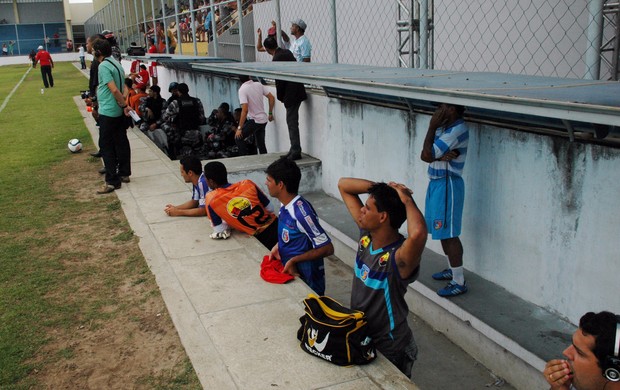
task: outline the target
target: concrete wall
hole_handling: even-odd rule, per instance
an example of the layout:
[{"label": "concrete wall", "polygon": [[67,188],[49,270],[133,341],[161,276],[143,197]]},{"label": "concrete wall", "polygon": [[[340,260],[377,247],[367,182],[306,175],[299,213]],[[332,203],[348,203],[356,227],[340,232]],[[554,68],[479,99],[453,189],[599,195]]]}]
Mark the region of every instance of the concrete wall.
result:
[{"label": "concrete wall", "polygon": [[[525,133],[501,128],[471,124],[468,158],[464,173],[466,192],[462,239],[465,251],[464,263],[467,269],[503,286],[516,295],[559,314],[576,323],[583,312],[605,310],[620,312],[620,297],[617,293],[617,277],[620,273],[618,257],[620,230],[620,208],[616,205],[620,190],[620,150],[607,147],[571,143],[564,139]],[[364,177],[375,180],[394,180],[406,183],[413,189],[416,203],[424,210],[428,165],[420,160],[419,156],[430,117],[398,110],[328,98],[320,93],[311,93],[300,109],[300,126],[303,151],[322,161],[322,188],[327,193],[338,198],[337,181],[342,176]],[[171,73],[162,68],[159,74],[163,92],[171,80],[189,83],[191,94],[201,98],[208,113],[223,100],[238,108],[237,80],[201,74]],[[266,145],[270,152],[286,152],[289,146],[284,107],[277,102],[274,121],[266,128]],[[429,240],[427,247],[442,254],[439,243]]]},{"label": "concrete wall", "polygon": [[73,25],[79,25],[83,24],[88,19],[93,16],[94,11],[93,10],[93,3],[69,3],[70,15],[70,20]]},{"label": "concrete wall", "polygon": [[[53,3],[45,3],[17,4],[18,11],[21,24],[34,23],[65,22],[64,8],[62,2],[55,2]],[[48,35],[52,36],[53,32]]]}]

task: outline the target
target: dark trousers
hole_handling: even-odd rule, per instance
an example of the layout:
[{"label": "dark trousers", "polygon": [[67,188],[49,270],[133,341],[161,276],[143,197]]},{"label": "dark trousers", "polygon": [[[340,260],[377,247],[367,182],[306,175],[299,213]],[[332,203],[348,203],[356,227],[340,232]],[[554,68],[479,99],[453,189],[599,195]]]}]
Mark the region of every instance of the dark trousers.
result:
[{"label": "dark trousers", "polygon": [[299,127],[299,110],[301,103],[301,101],[292,106],[286,108],[286,120],[288,128],[291,147],[288,153],[296,155],[301,154],[301,150]]},{"label": "dark trousers", "polygon": [[46,66],[41,65],[40,67],[43,81],[45,88],[52,87],[54,86],[54,82],[52,74],[52,70],[51,65],[44,65]]},{"label": "dark trousers", "polygon": [[241,139],[236,139],[235,141],[238,147],[240,156],[249,154],[247,145],[245,139],[253,135],[255,138],[255,144],[260,154],[266,154],[267,150],[265,144],[265,133],[266,123],[260,124],[255,122],[254,120],[248,119],[244,124],[242,131],[242,135]]},{"label": "dark trousers", "polygon": [[120,176],[131,176],[131,153],[129,141],[127,136],[124,116],[114,117],[99,115],[99,147],[104,163],[106,170],[105,180],[107,184],[116,186],[121,185]]},{"label": "dark trousers", "polygon": [[85,59],[86,58],[82,56],[78,58],[80,58],[81,69],[87,69]]},{"label": "dark trousers", "polygon": [[270,251],[278,242],[278,219],[276,218],[267,228],[260,233],[254,236]]}]

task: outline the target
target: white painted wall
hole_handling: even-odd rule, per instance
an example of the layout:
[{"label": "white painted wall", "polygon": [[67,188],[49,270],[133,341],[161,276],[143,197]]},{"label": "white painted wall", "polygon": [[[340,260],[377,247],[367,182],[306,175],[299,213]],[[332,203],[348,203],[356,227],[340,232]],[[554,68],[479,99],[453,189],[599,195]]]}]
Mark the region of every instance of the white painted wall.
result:
[{"label": "white painted wall", "polygon": [[[617,204],[620,191],[620,150],[600,146],[571,143],[566,140],[494,127],[473,124],[470,128],[470,145],[464,175],[466,192],[462,239],[465,251],[464,262],[467,269],[503,286],[518,296],[557,313],[575,323],[584,312],[606,310],[620,313],[620,297],[617,280],[620,273],[620,208]],[[430,117],[392,109],[328,98],[320,93],[311,93],[300,109],[300,128],[303,151],[322,161],[322,185],[325,192],[338,198],[337,181],[341,176],[353,176],[386,181],[392,180],[406,182],[414,191],[414,198],[420,208],[424,210],[427,175],[427,164],[418,159]],[[169,81],[187,82],[190,87],[190,94],[202,99],[207,113],[225,100],[238,108],[237,80],[210,76],[205,74],[171,74],[161,68],[159,81],[165,98]],[[275,119],[266,129],[266,145],[270,152],[287,152],[289,145],[284,106],[276,102]],[[439,243],[429,239],[427,247],[442,254]]]}]

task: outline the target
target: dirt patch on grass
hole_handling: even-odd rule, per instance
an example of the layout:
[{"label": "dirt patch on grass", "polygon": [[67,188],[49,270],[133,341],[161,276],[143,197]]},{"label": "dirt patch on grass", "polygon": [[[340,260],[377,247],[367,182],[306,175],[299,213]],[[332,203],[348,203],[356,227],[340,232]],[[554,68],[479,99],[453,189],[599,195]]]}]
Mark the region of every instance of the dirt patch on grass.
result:
[{"label": "dirt patch on grass", "polygon": [[138,239],[133,235],[115,194],[96,195],[95,191],[103,182],[97,171],[101,164],[99,159],[91,158],[85,152],[71,156],[70,160],[51,169],[54,202],[71,202],[71,212],[64,213],[52,227],[37,233],[46,244],[39,254],[55,264],[52,272],[61,281],[48,291],[46,298],[55,309],[46,327],[49,340],[31,363],[35,368],[31,378],[46,388],[63,389],[142,388],[200,388],[199,383],[184,351],[155,281],[138,247]]}]

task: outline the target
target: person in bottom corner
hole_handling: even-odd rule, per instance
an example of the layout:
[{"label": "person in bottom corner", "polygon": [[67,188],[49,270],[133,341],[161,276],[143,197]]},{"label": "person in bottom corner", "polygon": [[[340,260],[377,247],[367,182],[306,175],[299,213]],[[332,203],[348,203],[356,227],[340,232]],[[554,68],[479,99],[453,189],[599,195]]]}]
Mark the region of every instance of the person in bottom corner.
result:
[{"label": "person in bottom corner", "polygon": [[[365,312],[368,321],[369,335],[373,340],[377,349],[406,375],[410,378],[412,366],[417,356],[417,346],[412,332],[407,321],[409,310],[404,297],[409,284],[416,280],[419,274],[421,255],[427,239],[427,231],[424,219],[412,197],[412,191],[402,184],[392,183],[375,183],[369,180],[354,178],[340,178],[338,185],[343,201],[360,230],[360,236],[354,270],[354,275],[351,296],[351,308]],[[399,232],[399,228],[406,219],[408,238],[403,237]],[[362,203],[359,194],[369,194],[366,203]]]},{"label": "person in bottom corner", "polygon": [[567,359],[552,359],[546,363],[543,374],[550,387],[550,390],[620,390],[620,316],[606,311],[596,313],[590,311],[581,317],[578,328],[572,336],[572,343],[562,352]]},{"label": "person in bottom corner", "polygon": [[278,244],[271,250],[271,256],[276,259],[280,259],[284,266],[284,272],[299,277],[319,295],[325,295],[325,280],[324,257],[334,254],[334,248],[330,238],[321,226],[317,215],[311,204],[298,193],[299,184],[301,179],[301,171],[294,161],[285,158],[281,158],[270,164],[266,171],[267,176],[266,183],[270,196],[277,198],[282,204],[279,212],[278,229]]},{"label": "person in bottom corner", "polygon": [[427,225],[434,240],[440,240],[443,250],[447,257],[449,267],[432,275],[434,280],[449,280],[448,284],[436,293],[443,297],[451,297],[466,293],[468,289],[464,276],[463,261],[463,247],[459,237],[461,232],[461,224],[464,201],[464,183],[462,175],[467,153],[469,133],[467,124],[463,121],[464,106],[450,104],[441,104],[432,116],[424,142],[421,159],[429,164],[428,172],[430,180],[426,197],[425,217]]}]

